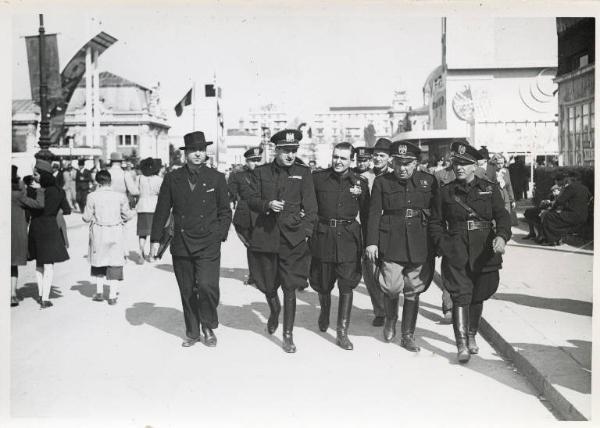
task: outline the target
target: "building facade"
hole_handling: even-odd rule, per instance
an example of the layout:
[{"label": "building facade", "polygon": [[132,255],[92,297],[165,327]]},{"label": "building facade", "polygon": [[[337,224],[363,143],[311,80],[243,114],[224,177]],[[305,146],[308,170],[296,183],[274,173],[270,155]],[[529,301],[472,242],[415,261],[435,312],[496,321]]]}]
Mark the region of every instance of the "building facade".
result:
[{"label": "building facade", "polygon": [[556,25],[558,40],[558,70],[555,81],[558,85],[558,101],[559,121],[558,125],[559,143],[559,151],[562,161],[566,165],[593,165],[595,158],[594,154],[595,144],[594,139],[595,133],[594,116],[595,118],[594,100],[595,80],[594,76],[595,64],[595,18],[556,18]]}]

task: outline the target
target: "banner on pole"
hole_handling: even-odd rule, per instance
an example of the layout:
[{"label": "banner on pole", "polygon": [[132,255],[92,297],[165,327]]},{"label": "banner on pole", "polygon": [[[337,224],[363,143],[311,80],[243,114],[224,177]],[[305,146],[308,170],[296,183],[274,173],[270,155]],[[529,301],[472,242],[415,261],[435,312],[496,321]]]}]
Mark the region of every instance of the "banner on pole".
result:
[{"label": "banner on pole", "polygon": [[[57,34],[47,34],[45,38],[44,63],[40,66],[45,70],[46,82],[48,88],[47,97],[50,106],[60,103],[62,99],[62,92],[57,41]],[[28,62],[30,82],[31,94],[33,101],[39,105],[40,101],[40,74],[39,51],[39,36],[27,36],[25,38]]]}]

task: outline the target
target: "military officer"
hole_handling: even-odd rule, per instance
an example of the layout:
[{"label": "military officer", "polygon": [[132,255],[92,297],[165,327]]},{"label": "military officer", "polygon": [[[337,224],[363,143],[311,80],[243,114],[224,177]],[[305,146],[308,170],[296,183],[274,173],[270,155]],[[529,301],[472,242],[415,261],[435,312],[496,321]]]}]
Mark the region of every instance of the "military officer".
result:
[{"label": "military officer", "polygon": [[[354,346],[348,338],[348,332],[353,296],[353,290],[361,280],[361,261],[363,250],[363,242],[361,224],[365,225],[368,211],[369,193],[367,180],[349,169],[354,149],[350,143],[343,142],[336,145],[333,150],[331,168],[313,173],[313,178],[318,208],[318,219],[314,234],[310,242],[312,257],[310,268],[310,286],[318,292],[321,309],[317,324],[322,333],[328,330],[331,301],[331,292],[337,280],[340,297],[339,299],[336,343],[343,349],[352,350]],[[355,218],[360,214],[360,224]]]},{"label": "military officer", "polygon": [[281,309],[277,291],[280,285],[283,287],[284,300],[283,333],[283,350],[290,353],[296,351],[292,333],[294,323],[296,303],[296,290],[306,283],[309,271],[309,252],[306,240],[312,236],[317,209],[313,182],[309,167],[296,163],[296,155],[302,135],[300,131],[292,129],[285,129],[273,135],[270,140],[275,144],[275,159],[270,163],[259,166],[253,172],[249,186],[247,199],[252,221],[252,232],[249,243],[250,254],[249,265],[258,289],[265,294],[270,310],[267,326],[268,334],[273,334],[277,328],[279,313]]},{"label": "military officer", "polygon": [[453,302],[452,316],[459,362],[468,362],[470,355],[479,352],[475,339],[484,302],[494,294],[499,284],[499,272],[506,243],[511,238],[511,225],[510,216],[505,207],[498,185],[487,179],[476,176],[477,161],[483,157],[475,148],[460,140],[451,144],[453,167],[456,179],[440,187],[434,198],[430,227],[430,234],[438,252],[442,257],[442,271]]},{"label": "military officer", "polygon": [[421,349],[415,343],[414,334],[419,305],[419,295],[429,287],[433,277],[433,272],[429,263],[431,248],[428,237],[428,224],[433,195],[437,188],[437,182],[431,173],[416,170],[420,149],[411,143],[396,141],[392,144],[391,151],[394,171],[377,177],[374,182],[369,213],[366,254],[369,259],[379,267],[382,287],[384,292],[385,322],[383,333],[384,339],[388,342],[394,338],[396,333],[395,326],[398,316],[399,293],[404,292],[404,300],[401,329],[401,346],[412,352],[417,352]]},{"label": "military officer", "polygon": [[[263,149],[259,147],[248,149],[244,154],[246,164],[243,170],[235,173],[230,176],[228,185],[230,194],[237,201],[235,212],[233,218],[233,222],[237,235],[244,245],[248,250],[251,230],[251,224],[250,211],[247,203],[242,196],[246,194],[245,190],[250,182],[250,177],[253,171],[262,158]],[[256,284],[250,271],[248,278],[245,282],[246,285]],[[249,254],[249,249],[246,253]]]},{"label": "military officer", "polygon": [[357,174],[361,174],[368,171],[370,169],[370,165],[372,154],[372,148],[368,147],[359,147],[354,149],[356,158],[356,166],[351,170]]},{"label": "military officer", "polygon": [[[372,303],[374,314],[372,325],[378,327],[383,326],[385,317],[384,304],[384,295],[379,284],[374,275],[376,268],[368,257],[364,257],[362,263],[364,281]],[[379,138],[371,151],[372,153],[373,168],[360,174],[367,179],[370,192],[372,189],[374,180],[378,176],[388,173],[393,170],[389,166],[391,141],[386,138]]]},{"label": "military officer", "polygon": [[218,325],[217,307],[219,302],[220,243],[226,240],[231,220],[231,212],[225,175],[206,166],[206,147],[213,143],[206,141],[203,132],[197,131],[184,135],[185,146],[179,149],[185,150],[186,166],[165,174],[159,193],[151,232],[152,255],[156,256],[162,231],[172,211],[174,222],[174,233],[171,245],[171,251],[174,271],[180,291],[186,328],[187,340],[181,344],[185,347],[193,346],[200,338],[200,325],[204,334],[206,346],[216,346],[217,339],[213,331]]}]

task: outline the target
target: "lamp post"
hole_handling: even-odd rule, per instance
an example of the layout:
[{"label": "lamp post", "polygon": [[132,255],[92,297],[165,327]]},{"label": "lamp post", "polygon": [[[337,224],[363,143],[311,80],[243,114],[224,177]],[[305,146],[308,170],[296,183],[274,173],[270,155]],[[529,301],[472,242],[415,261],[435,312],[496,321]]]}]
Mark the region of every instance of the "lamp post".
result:
[{"label": "lamp post", "polygon": [[40,93],[40,112],[41,114],[39,139],[38,143],[40,150],[35,154],[35,158],[50,161],[55,159],[55,155],[49,150],[50,143],[50,126],[48,118],[48,103],[47,98],[48,88],[46,80],[46,74],[44,68],[45,44],[45,31],[43,19],[43,14],[39,14],[39,21],[40,25],[39,30],[39,41],[38,45],[39,53],[39,71]]}]

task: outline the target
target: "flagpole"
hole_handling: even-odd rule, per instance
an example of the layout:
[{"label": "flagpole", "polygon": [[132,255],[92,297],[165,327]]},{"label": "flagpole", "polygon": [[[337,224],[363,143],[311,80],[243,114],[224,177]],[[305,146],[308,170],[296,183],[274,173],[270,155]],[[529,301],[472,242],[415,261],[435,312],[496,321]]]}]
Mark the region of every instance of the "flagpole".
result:
[{"label": "flagpole", "polygon": [[193,83],[192,92],[193,116],[193,127],[192,131],[195,131],[196,129],[196,83],[194,79]]}]

